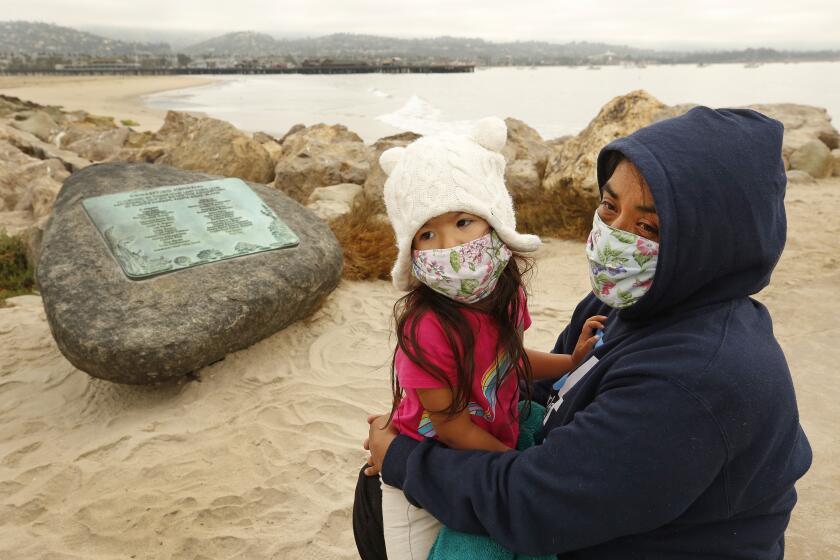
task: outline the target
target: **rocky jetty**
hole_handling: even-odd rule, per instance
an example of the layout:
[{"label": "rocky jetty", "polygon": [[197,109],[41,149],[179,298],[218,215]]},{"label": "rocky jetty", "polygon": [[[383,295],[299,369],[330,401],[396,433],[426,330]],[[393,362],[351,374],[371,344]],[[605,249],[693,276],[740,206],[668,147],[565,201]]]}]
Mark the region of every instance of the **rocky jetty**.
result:
[{"label": "rocky jetty", "polygon": [[[115,124],[112,118],[46,107],[0,95],[0,229],[25,237],[31,258],[36,259],[45,221],[61,184],[70,174],[98,161],[143,161],[271,185],[300,203],[311,205],[324,220],[332,220],[349,211],[360,195],[380,209],[384,176],[377,159],[385,149],[409,144],[420,136],[409,132],[380,139],[366,146],[359,136],[341,125],[295,125],[280,139],[264,133],[247,134],[221,120],[170,111],[160,131],[143,133]],[[594,207],[597,196],[594,161],[603,145],[650,123],[684,113],[694,104],[667,106],[643,90],[617,97],[606,104],[584,130],[574,136],[545,140],[531,127],[517,119],[507,118],[508,138],[503,153],[507,161],[506,181],[517,202],[533,201],[536,207],[553,192],[572,193],[579,213]],[[840,174],[840,137],[825,109],[793,104],[752,105],[751,107],[781,121],[785,127],[783,155],[792,183],[805,184],[808,179]],[[360,185],[360,192],[348,185]]]},{"label": "rocky jetty", "polygon": [[256,253],[197,266],[141,280],[128,280],[81,205],[86,197],[215,179],[208,174],[143,163],[114,162],[90,166],[66,179],[58,195],[43,238],[43,245],[36,275],[50,328],[60,350],[74,366],[96,377],[120,383],[147,384],[178,378],[223,358],[226,354],[249,346],[313,312],[339,282],[342,266],[342,251],[327,224],[281,192],[268,186],[251,183],[250,188],[301,238],[298,247]]}]

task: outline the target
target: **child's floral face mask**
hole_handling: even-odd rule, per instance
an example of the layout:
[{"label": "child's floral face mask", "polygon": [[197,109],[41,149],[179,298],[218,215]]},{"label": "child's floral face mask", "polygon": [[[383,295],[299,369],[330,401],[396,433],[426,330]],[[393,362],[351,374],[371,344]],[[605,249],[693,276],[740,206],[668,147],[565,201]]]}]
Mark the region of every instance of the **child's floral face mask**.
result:
[{"label": "child's floral face mask", "polygon": [[412,272],[419,281],[436,291],[456,301],[464,303],[474,303],[484,298],[492,292],[512,255],[511,251],[493,231],[468,243],[445,249],[417,250],[412,251]]},{"label": "child's floral face mask", "polygon": [[659,250],[659,244],[635,234],[614,228],[604,223],[596,211],[593,221],[593,227],[586,244],[586,252],[589,263],[590,280],[593,292],[601,301],[614,308],[626,308],[637,302],[650,288],[653,282]]}]

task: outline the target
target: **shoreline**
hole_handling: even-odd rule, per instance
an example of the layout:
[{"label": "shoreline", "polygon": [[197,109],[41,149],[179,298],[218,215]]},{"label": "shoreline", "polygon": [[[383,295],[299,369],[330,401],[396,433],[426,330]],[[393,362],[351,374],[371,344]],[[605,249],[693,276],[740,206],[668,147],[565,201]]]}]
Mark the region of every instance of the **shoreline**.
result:
[{"label": "shoreline", "polygon": [[66,111],[83,110],[95,115],[113,117],[116,123],[129,119],[140,124],[131,127],[139,131],[156,131],[162,126],[167,110],[146,105],[143,101],[144,96],[162,92],[206,86],[216,83],[221,80],[215,77],[179,76],[25,76],[0,76],[0,93],[44,105],[60,106]]}]

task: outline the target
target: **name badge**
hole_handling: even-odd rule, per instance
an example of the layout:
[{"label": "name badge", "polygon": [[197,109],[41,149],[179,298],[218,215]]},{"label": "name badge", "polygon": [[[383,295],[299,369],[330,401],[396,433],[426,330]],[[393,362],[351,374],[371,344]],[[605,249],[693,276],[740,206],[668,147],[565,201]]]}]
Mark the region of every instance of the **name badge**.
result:
[{"label": "name badge", "polygon": [[550,398],[547,404],[547,410],[542,424],[545,425],[551,415],[559,409],[563,402],[563,396],[577,384],[599,361],[597,357],[592,356],[582,364],[573,372],[564,376],[555,383],[554,387],[558,392]]}]

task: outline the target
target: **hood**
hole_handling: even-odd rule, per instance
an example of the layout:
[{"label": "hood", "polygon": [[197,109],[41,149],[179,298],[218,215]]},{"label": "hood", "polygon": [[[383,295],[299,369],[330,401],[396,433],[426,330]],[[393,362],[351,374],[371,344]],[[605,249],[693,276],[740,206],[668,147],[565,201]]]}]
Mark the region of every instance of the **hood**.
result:
[{"label": "hood", "polygon": [[786,236],[786,220],[784,204],[786,177],[782,157],[783,124],[752,110],[697,107],[683,115],[656,123],[609,144],[600,152],[597,167],[599,188],[610,178],[605,175],[607,156],[612,151],[620,152],[637,167],[649,184],[660,221],[660,252],[651,290],[634,305],[619,312],[623,319],[649,319],[663,313],[669,313],[751,295],[766,286],[784,247]]}]

